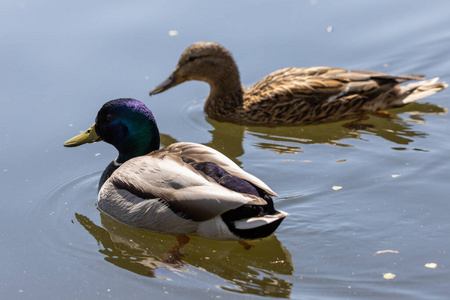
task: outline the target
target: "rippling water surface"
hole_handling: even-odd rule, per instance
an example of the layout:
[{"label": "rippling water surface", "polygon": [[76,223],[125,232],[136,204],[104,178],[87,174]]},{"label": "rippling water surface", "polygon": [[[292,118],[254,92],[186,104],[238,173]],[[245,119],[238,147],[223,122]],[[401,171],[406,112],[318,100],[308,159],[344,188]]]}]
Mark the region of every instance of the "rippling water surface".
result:
[{"label": "rippling water surface", "polygon": [[[195,41],[217,41],[232,52],[240,68],[243,84],[248,87],[270,72],[284,67],[325,65],[353,69],[367,69],[397,74],[424,74],[450,82],[450,25],[448,1],[303,1],[200,1],[132,2],[108,1],[66,3],[59,1],[7,1],[0,4],[0,62],[0,113],[1,251],[0,291],[3,299],[76,299],[213,298],[230,299],[253,298],[330,299],[448,299],[450,295],[449,163],[450,132],[448,122],[449,90],[383,115],[371,115],[363,120],[349,120],[320,125],[276,127],[244,126],[214,121],[203,114],[203,104],[209,88],[205,83],[189,82],[150,99],[148,92],[170,74],[183,50]],[[103,169],[117,154],[114,148],[102,142],[72,149],[63,148],[62,143],[93,123],[98,110],[105,101],[120,97],[134,97],[146,103],[153,111],[160,127],[163,146],[178,141],[198,142],[220,150],[246,170],[261,178],[277,192],[276,206],[290,214],[272,237],[257,242],[254,248],[246,250],[235,242],[221,242],[195,237],[183,249],[186,255],[180,264],[164,263],[167,252],[176,242],[174,237],[131,229],[101,214],[96,208],[97,183]]]}]

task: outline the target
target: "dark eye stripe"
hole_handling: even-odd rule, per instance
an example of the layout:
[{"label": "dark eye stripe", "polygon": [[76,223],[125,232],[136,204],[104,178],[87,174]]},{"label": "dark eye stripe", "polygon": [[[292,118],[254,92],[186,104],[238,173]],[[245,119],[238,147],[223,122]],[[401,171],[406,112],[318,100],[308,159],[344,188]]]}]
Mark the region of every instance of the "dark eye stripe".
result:
[{"label": "dark eye stripe", "polygon": [[204,58],[212,56],[213,55],[204,55],[200,56],[190,56],[188,59],[189,62],[191,62],[195,60],[200,58]]}]

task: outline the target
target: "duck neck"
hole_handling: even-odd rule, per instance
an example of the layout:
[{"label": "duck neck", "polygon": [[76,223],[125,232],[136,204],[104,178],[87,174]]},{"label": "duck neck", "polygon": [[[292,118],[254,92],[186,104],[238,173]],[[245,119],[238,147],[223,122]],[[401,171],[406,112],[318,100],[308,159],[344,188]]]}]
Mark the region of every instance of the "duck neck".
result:
[{"label": "duck neck", "polygon": [[152,135],[155,137],[149,136],[145,136],[137,140],[133,141],[129,141],[121,147],[119,151],[119,155],[116,161],[117,164],[121,164],[130,159],[136,157],[145,155],[151,153],[151,152],[159,149],[159,135]]},{"label": "duck neck", "polygon": [[240,81],[239,71],[236,66],[229,68],[224,68],[213,77],[207,80],[210,86],[210,92],[206,100],[204,110],[210,116],[214,118],[223,118],[230,119],[236,116],[236,110],[242,107],[243,103],[244,89]]}]

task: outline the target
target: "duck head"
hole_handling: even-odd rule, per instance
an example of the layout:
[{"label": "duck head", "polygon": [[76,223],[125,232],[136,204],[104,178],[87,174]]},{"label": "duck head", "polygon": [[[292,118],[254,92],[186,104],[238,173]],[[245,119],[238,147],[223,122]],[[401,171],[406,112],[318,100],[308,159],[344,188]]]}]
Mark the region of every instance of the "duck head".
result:
[{"label": "duck head", "polygon": [[116,163],[122,163],[131,158],[147,154],[160,148],[160,140],[158,128],[152,112],[141,102],[137,100],[128,98],[122,98],[107,102],[99,111],[95,122],[89,129],[77,136],[65,142],[63,146],[70,147],[75,147],[83,144],[96,142],[102,140],[114,146],[120,152]]},{"label": "duck head", "polygon": [[211,86],[211,90],[225,88],[231,85],[241,87],[238,68],[230,52],[220,45],[213,42],[199,42],[190,46],[183,52],[175,69],[171,75],[163,82],[157,86],[150,92],[150,96],[163,92],[186,81],[195,80],[207,82]]}]

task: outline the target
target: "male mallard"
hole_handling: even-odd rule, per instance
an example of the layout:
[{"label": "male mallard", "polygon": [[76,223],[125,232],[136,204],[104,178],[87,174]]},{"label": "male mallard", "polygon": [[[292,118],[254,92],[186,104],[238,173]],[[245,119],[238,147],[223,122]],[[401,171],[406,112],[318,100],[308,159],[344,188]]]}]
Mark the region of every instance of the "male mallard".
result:
[{"label": "male mallard", "polygon": [[324,67],[300,68],[286,68],[273,72],[254,85],[245,90],[241,84],[238,68],[231,54],[219,44],[210,42],[198,42],[189,47],[183,52],[173,73],[163,82],[151,91],[150,95],[158,94],[188,80],[196,80],[208,82],[211,88],[204,107],[205,112],[212,118],[220,120],[244,123],[265,124],[296,124],[332,121],[401,106],[436,93],[448,87],[445,82],[438,82],[438,77],[401,86],[398,84],[411,80],[423,79],[424,75],[402,75],[398,76],[370,71],[351,71],[343,69]]},{"label": "male mallard", "polygon": [[106,214],[122,223],[135,228],[174,235],[196,235],[219,240],[248,240],[266,237],[272,234],[286,216],[285,212],[275,210],[271,196],[278,196],[264,182],[243,170],[221,153],[209,147],[200,144],[180,142],[159,150],[160,137],[157,125],[151,111],[142,102],[132,99],[117,99],[105,103],[98,113],[95,123],[85,132],[65,142],[64,146],[71,147],[103,140],[117,148],[119,155],[104,171],[99,182],[98,208]]}]

